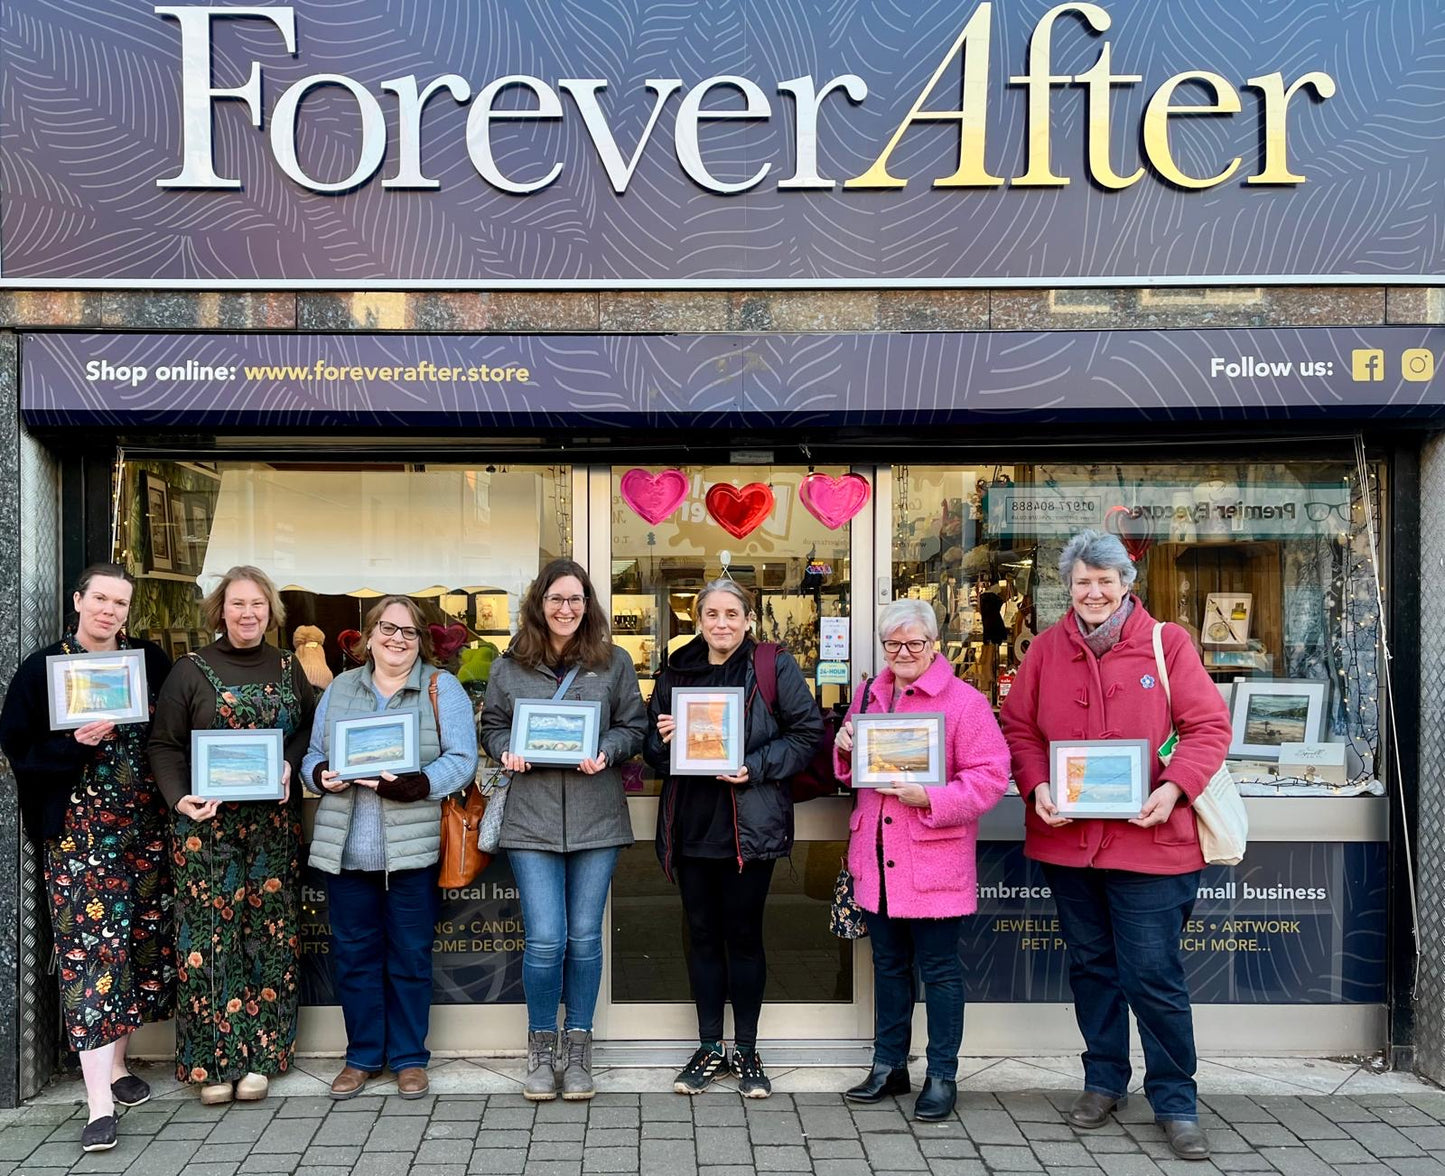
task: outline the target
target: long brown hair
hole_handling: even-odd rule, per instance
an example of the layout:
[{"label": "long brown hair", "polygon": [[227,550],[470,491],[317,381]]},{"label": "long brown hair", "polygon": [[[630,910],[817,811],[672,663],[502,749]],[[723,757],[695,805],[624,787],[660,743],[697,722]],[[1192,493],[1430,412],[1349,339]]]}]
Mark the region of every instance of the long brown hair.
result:
[{"label": "long brown hair", "polygon": [[418,657],[425,665],[437,666],[433,638],[428,622],[419,605],[409,597],[402,595],[388,595],[377,601],[366,613],[359,638],[354,647],[354,656],[360,661],[370,661],[369,643],[385,611],[393,605],[399,605],[405,609],[411,618],[411,623],[418,631]]},{"label": "long brown hair", "polygon": [[543,599],[556,581],[569,576],[577,578],[582,585],[585,602],[582,620],[562,653],[561,662],[595,669],[607,667],[613,654],[609,623],[597,602],[590,579],[582,566],[571,559],[558,558],[545,565],[529,587],[521,602],[518,633],[508,646],[508,653],[519,661],[533,668],[551,664],[553,659],[550,642],[550,633],[544,613]]}]

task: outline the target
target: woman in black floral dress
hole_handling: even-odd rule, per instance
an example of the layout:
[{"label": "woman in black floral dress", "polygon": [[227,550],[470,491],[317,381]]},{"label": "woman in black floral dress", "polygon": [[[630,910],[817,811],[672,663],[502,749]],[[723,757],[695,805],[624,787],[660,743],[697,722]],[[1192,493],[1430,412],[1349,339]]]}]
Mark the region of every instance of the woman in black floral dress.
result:
[{"label": "woman in black floral dress", "polygon": [[15,771],[25,828],[41,853],[58,963],[65,1038],[78,1054],[86,1085],[90,1117],[81,1139],[87,1152],[115,1146],[115,1104],[136,1105],[150,1098],[149,1085],[127,1072],[128,1036],[143,1023],[170,1018],[174,1001],[175,962],[172,941],[167,811],[152,776],[146,752],[149,723],[94,722],[72,730],[50,730],[45,658],[52,655],[143,648],[152,703],[171,666],[158,646],[128,637],[124,629],[135,581],[118,565],[100,564],[83,571],[73,597],[78,623],[61,641],[32,654],[15,674],[0,714],[0,742]]},{"label": "woman in black floral dress", "polygon": [[[295,656],[265,642],[267,632],[284,623],[284,611],[273,583],[259,568],[243,566],[230,569],[203,602],[204,616],[222,638],[180,660],[157,701],[150,748],[158,783],[175,812],[172,866],[176,887],[177,959],[176,1061],[178,1079],[200,1085],[203,1103],[265,1098],[269,1076],[289,1068],[296,1030],[298,1002],[300,790],[288,787],[308,742],[315,702],[313,690]],[[281,803],[208,801],[191,794],[190,737],[192,729],[282,729],[286,739],[285,795]]]}]

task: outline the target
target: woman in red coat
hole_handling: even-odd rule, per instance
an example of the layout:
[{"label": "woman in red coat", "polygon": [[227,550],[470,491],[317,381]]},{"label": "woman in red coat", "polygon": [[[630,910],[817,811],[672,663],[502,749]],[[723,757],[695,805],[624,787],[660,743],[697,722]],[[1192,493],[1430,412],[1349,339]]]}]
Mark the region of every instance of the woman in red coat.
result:
[{"label": "woman in red coat", "polygon": [[[1018,791],[1027,799],[1025,856],[1041,862],[1055,901],[1067,950],[1078,1024],[1085,1041],[1085,1088],[1067,1116],[1076,1128],[1099,1128],[1126,1096],[1130,1079],[1128,1010],[1138,1021],[1146,1063],[1145,1092],[1176,1156],[1204,1160],[1210,1150],[1198,1123],[1192,1015],[1179,942],[1195,901],[1203,860],[1191,805],[1224,760],[1231,734],[1229,715],[1185,630],[1164,624],[1162,638],[1173,706],[1159,680],[1152,639],[1156,623],[1130,589],[1137,572],[1117,537],[1085,530],[1066,545],[1058,568],[1070,590],[1072,609],[1035,640],[1001,711]],[[1058,814],[1050,787],[1049,742],[1056,740],[1144,739],[1158,749],[1173,729],[1180,736],[1167,768],[1154,758],[1150,793],[1138,816],[1129,820],[1069,819]]]}]

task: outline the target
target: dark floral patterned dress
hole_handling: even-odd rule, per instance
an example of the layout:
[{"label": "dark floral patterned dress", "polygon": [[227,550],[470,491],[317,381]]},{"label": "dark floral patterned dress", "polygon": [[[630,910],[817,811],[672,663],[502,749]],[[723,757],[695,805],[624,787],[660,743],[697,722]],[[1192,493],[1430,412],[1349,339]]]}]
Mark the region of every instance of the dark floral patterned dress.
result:
[{"label": "dark floral patterned dress", "polygon": [[[44,841],[44,870],[55,942],[65,1036],[72,1050],[94,1050],[120,1039],[144,1023],[170,1018],[175,998],[175,959],[172,941],[172,895],[167,857],[168,809],[151,774],[146,751],[149,723],[118,724],[112,737],[98,745],[95,757],[84,767],[70,799],[61,835]],[[61,642],[64,654],[85,653],[71,633]],[[123,633],[118,646],[132,648]]]},{"label": "dark floral patterned dress", "polygon": [[[284,804],[261,802],[222,803],[213,819],[200,823],[176,812],[173,858],[176,898],[178,979],[176,1021],[177,1077],[186,1082],[209,1084],[235,1081],[251,1071],[268,1075],[286,1071],[291,1061],[297,1024],[300,837],[299,785],[293,781],[291,800]],[[281,729],[290,738],[302,712],[291,684],[291,654],[283,655],[279,682],[226,686],[198,653],[190,654],[217,693],[213,729]]]}]

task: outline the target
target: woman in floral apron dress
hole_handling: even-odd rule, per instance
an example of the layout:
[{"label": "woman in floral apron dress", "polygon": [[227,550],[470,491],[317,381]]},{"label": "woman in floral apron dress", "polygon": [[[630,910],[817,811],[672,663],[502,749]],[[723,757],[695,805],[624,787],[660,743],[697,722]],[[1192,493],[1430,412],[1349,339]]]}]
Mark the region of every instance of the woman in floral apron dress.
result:
[{"label": "woman in floral apron dress", "polygon": [[150,1098],[149,1084],[127,1072],[128,1036],[142,1024],[171,1017],[175,975],[172,941],[167,815],[145,754],[149,722],[119,724],[103,720],[60,732],[50,730],[46,657],[139,648],[144,651],[148,691],[153,701],[171,666],[160,647],[128,637],[124,628],[134,586],[133,577],[119,565],[100,564],[83,571],[73,597],[78,623],[62,640],[29,656],[13,679],[0,714],[0,742],[14,769],[25,828],[41,853],[57,959],[65,1039],[78,1055],[86,1084],[90,1119],[81,1136],[84,1151],[107,1150],[116,1142],[115,1104],[136,1105]]},{"label": "woman in floral apron dress", "polygon": [[[177,961],[176,1059],[178,1079],[200,1085],[204,1103],[265,1098],[269,1076],[287,1070],[295,1039],[299,990],[299,791],[289,785],[307,743],[315,704],[313,691],[294,655],[266,643],[267,631],[284,623],[284,611],[272,581],[259,569],[243,566],[230,569],[202,604],[207,620],[224,634],[218,641],[181,659],[158,700],[150,750],[157,779],[175,811],[172,865],[176,885]],[[192,795],[189,759],[192,729],[282,729],[286,742],[283,801],[219,803]]]}]

